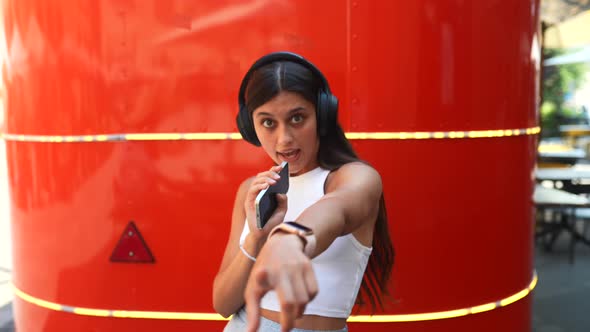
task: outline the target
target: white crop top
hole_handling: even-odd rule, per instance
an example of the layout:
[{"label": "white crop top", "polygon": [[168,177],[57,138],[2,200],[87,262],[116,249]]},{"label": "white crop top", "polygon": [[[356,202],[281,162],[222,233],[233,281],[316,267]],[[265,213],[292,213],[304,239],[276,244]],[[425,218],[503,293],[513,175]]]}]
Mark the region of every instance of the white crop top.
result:
[{"label": "white crop top", "polygon": [[[351,233],[337,238],[324,252],[312,259],[312,264],[318,284],[319,291],[316,297],[306,307],[304,314],[340,318],[348,318],[355,302],[372,249],[362,245]],[[319,200],[324,194],[324,184],[330,171],[319,167],[304,174],[289,178],[288,207],[285,220],[290,221],[294,220],[307,208]],[[262,298],[261,307],[273,311],[281,311],[276,292],[270,291]],[[246,236],[249,232],[247,221],[240,238],[240,243],[244,242]]]}]

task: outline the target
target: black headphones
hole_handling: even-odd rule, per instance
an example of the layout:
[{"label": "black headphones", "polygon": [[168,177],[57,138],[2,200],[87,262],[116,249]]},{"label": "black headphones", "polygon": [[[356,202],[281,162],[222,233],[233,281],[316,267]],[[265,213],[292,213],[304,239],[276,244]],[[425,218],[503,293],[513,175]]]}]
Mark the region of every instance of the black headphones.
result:
[{"label": "black headphones", "polygon": [[244,76],[240,87],[238,99],[239,105],[239,111],[236,119],[238,128],[244,140],[259,147],[261,144],[255,132],[252,117],[249,113],[245,104],[245,91],[251,75],[256,69],[273,62],[280,61],[288,61],[300,64],[310,70],[322,82],[318,92],[316,110],[318,131],[320,136],[326,136],[337,122],[338,100],[331,92],[327,80],[318,68],[298,54],[287,52],[275,52],[266,55],[255,62]]}]

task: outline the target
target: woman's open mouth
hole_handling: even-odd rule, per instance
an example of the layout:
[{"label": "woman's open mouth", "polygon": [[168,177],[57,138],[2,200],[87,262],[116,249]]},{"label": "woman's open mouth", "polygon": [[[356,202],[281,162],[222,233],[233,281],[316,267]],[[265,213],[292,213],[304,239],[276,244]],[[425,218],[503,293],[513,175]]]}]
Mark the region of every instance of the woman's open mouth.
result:
[{"label": "woman's open mouth", "polygon": [[300,150],[298,149],[293,149],[295,150],[290,150],[281,152],[277,152],[278,155],[281,160],[291,163],[298,159],[298,158],[300,154]]}]

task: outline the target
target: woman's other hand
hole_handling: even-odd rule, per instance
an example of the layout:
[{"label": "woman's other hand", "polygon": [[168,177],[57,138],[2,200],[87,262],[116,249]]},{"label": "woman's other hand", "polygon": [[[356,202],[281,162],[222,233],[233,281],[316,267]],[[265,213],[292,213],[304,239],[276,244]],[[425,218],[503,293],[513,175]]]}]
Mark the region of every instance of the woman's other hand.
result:
[{"label": "woman's other hand", "polygon": [[244,296],[246,303],[246,307],[248,326],[248,331],[257,331],[260,318],[260,303],[263,296],[270,290],[276,290],[280,306],[280,323],[283,331],[288,331],[293,328],[296,319],[302,317],[306,306],[316,295],[318,291],[317,283],[310,259],[303,252],[303,242],[297,235],[282,233],[276,233],[267,242],[262,249],[252,270],[247,283]]},{"label": "woman's other hand", "polygon": [[282,170],[281,166],[273,166],[269,171],[261,172],[252,180],[245,199],[244,206],[251,236],[255,238],[260,247],[265,241],[268,235],[273,228],[284,220],[287,210],[287,196],[282,194],[277,194],[277,207],[266,224],[262,229],[258,229],[256,221],[256,214],[255,201],[258,194],[263,190],[277,183],[280,178],[278,173]]}]

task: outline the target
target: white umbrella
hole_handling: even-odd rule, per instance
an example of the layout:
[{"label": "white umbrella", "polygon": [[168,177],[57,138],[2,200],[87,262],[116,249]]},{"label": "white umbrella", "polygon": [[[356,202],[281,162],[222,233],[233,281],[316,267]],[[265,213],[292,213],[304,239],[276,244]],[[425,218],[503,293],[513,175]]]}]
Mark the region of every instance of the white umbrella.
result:
[{"label": "white umbrella", "polygon": [[569,19],[551,26],[544,32],[544,36],[543,44],[545,48],[570,48],[581,47],[585,45],[590,45],[590,10],[585,11],[580,13]]},{"label": "white umbrella", "polygon": [[590,62],[590,45],[580,50],[574,51],[576,52],[561,55],[545,60],[543,64],[545,66],[550,66],[566,64],[577,63]]}]

